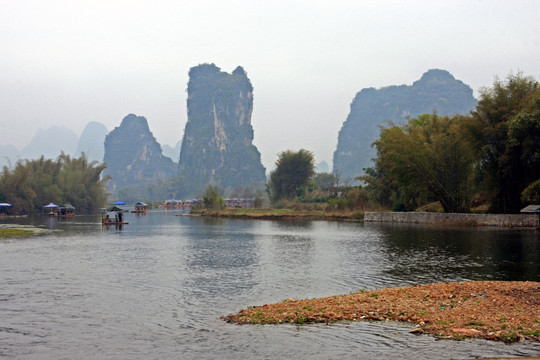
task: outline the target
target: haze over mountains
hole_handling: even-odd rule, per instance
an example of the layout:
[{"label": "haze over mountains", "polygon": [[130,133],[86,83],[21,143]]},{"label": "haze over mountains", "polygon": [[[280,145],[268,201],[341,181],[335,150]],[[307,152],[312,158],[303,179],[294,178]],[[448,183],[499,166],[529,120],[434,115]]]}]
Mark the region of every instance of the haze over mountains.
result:
[{"label": "haze over mountains", "polygon": [[18,159],[38,159],[43,155],[45,158],[54,159],[58,157],[62,151],[66,154],[74,155],[79,137],[75,132],[64,126],[53,126],[46,129],[39,128],[29,144],[20,151],[11,145],[0,147],[0,166],[5,166],[11,164],[13,167]]},{"label": "haze over mountains", "polygon": [[[63,152],[71,156],[78,157],[84,152],[90,161],[104,162],[104,144],[105,138],[109,131],[104,124],[94,121],[90,121],[86,126],[79,137],[76,133],[64,126],[55,126],[45,129],[38,129],[29,144],[20,150],[12,145],[0,145],[0,168],[4,166],[14,166],[18,159],[37,159],[43,156],[49,159],[55,159]],[[179,141],[174,148],[168,145],[162,145],[164,155],[172,159],[177,163],[179,158],[181,141]]]},{"label": "haze over mountains", "polygon": [[390,122],[397,124],[405,122],[409,118],[413,118],[425,113],[436,113],[441,116],[451,116],[457,114],[465,115],[475,108],[476,104],[472,89],[461,81],[454,78],[448,71],[437,69],[432,69],[423,74],[421,78],[410,86],[405,85],[384,87],[380,89],[366,88],[357,93],[350,107],[350,112],[339,133],[338,142],[333,161],[333,172],[338,174],[341,178],[351,180],[364,173],[363,169],[372,166],[372,159],[376,156],[376,151],[371,145],[379,136],[379,127]]},{"label": "haze over mountains", "polygon": [[180,141],[182,140],[178,141],[174,147],[174,148],[166,144],[161,145],[163,155],[168,157],[172,159],[176,164],[179,160],[182,141]]},{"label": "haze over mountains", "polygon": [[[149,128],[145,117],[131,114],[124,118],[120,126],[109,132],[103,124],[93,121],[87,124],[80,137],[66,127],[54,127],[38,130],[30,143],[21,152],[9,145],[0,147],[0,165],[8,165],[7,157],[13,166],[17,159],[36,159],[42,156],[55,159],[62,151],[66,154],[77,157],[84,151],[90,161],[106,162],[108,167],[103,174],[112,176],[108,188],[114,195],[123,190],[144,186],[171,178],[178,177],[174,186],[179,189],[170,194],[200,194],[209,182],[218,185],[223,189],[233,189],[239,187],[263,188],[266,178],[259,151],[253,144],[254,132],[251,122],[253,107],[253,87],[243,68],[239,66],[230,75],[213,64],[204,64],[192,68],[189,73],[187,110],[188,116],[183,140],[178,142],[174,148],[158,143]],[[411,117],[426,113],[436,112],[441,115],[468,114],[476,105],[471,88],[445,70],[431,69],[411,85],[388,86],[380,89],[366,88],[358,92],[350,106],[350,112],[339,133],[337,146],[334,154],[333,171],[343,179],[351,179],[363,173],[363,168],[371,166],[371,160],[376,154],[371,145],[378,137],[380,126],[389,122],[400,123]],[[323,161],[317,171],[329,171],[332,166]],[[327,134],[329,138],[336,135]]]},{"label": "haze over mountains", "polygon": [[104,157],[104,144],[105,138],[108,132],[107,128],[103,124],[93,121],[89,122],[81,134],[78,142],[76,151],[74,156],[79,157],[84,151],[89,161],[95,161],[102,162]]},{"label": "haze over mountains", "polygon": [[0,167],[15,165],[15,163],[20,157],[20,151],[12,145],[8,144],[9,145],[0,145]]}]

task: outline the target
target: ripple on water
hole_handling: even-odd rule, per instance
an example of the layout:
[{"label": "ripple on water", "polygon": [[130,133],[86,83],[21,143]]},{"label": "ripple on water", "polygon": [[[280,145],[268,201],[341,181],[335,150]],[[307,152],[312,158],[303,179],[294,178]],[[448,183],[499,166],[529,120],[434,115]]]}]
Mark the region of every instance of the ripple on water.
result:
[{"label": "ripple on water", "polygon": [[535,247],[537,240],[522,232],[502,232],[451,231],[326,222],[287,222],[189,218],[150,213],[147,217],[131,217],[125,229],[104,229],[92,219],[57,224],[62,230],[37,237],[0,242],[0,358],[66,358],[137,359],[160,358],[215,359],[276,359],[280,358],[343,359],[399,358],[406,359],[472,358],[476,356],[520,356],[540,354],[539,345],[526,343],[507,345],[482,341],[438,341],[431,337],[411,335],[408,324],[355,322],[333,324],[242,326],[226,323],[219,318],[249,306],[280,301],[289,297],[296,299],[344,294],[360,290],[448,280],[495,278],[537,279],[540,255]]}]

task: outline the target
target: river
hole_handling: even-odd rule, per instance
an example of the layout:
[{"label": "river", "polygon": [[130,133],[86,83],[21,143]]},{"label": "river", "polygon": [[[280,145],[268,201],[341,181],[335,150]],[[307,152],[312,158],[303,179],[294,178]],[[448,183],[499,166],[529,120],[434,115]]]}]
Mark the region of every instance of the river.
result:
[{"label": "river", "polygon": [[271,221],[175,216],[175,212],[151,211],[146,216],[128,214],[124,228],[102,227],[98,216],[80,216],[68,221],[44,217],[1,220],[0,224],[10,222],[40,226],[52,231],[40,235],[0,240],[0,358],[41,359],[368,359],[376,358],[436,359],[540,355],[540,344],[526,341],[509,345],[481,340],[451,341],[410,334],[411,325],[388,322],[253,326],[229,324],[219,318],[250,306],[282,301],[287,298],[297,299],[350,293],[358,290],[447,281],[486,280],[540,280],[540,235],[538,231],[484,228],[456,228],[317,221]]}]

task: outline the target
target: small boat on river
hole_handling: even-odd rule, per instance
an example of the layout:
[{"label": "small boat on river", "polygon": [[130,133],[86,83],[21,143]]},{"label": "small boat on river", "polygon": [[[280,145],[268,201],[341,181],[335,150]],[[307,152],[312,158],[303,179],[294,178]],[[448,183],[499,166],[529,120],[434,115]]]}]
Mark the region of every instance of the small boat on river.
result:
[{"label": "small boat on river", "polygon": [[60,218],[66,218],[64,219],[70,218],[74,218],[75,216],[75,207],[68,203],[61,205],[58,209],[57,216]]},{"label": "small boat on river", "polygon": [[137,214],[141,214],[146,215],[147,211],[147,204],[146,204],[143,202],[137,202],[135,205],[135,209],[132,211],[130,212]]},{"label": "small boat on river", "polygon": [[102,210],[102,225],[106,226],[111,225],[122,225],[129,224],[128,222],[124,221],[124,210],[115,206],[112,206],[112,207],[105,209]]}]

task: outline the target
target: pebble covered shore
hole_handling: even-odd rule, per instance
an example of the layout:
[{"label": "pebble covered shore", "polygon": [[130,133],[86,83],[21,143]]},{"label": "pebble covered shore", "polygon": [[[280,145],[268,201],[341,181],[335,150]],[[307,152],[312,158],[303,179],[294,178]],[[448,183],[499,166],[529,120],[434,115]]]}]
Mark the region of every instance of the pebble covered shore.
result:
[{"label": "pebble covered shore", "polygon": [[391,288],[376,290],[361,290],[354,293],[315,299],[296,300],[288,299],[278,303],[259,306],[253,306],[222,318],[226,321],[241,324],[269,324],[292,323],[301,324],[314,322],[327,323],[338,321],[395,321],[411,323],[411,331],[419,334],[426,333],[437,337],[450,339],[477,338],[509,342],[527,339],[540,342],[540,282],[476,281],[433,284]]}]

